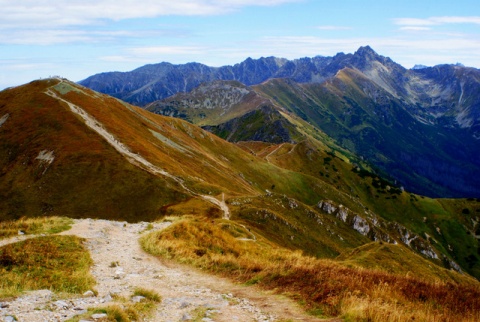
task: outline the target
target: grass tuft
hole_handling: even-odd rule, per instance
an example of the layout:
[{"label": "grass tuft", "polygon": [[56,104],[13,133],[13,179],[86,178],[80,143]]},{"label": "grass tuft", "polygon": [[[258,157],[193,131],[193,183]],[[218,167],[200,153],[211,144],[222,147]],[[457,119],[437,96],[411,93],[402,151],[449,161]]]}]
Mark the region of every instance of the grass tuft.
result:
[{"label": "grass tuft", "polygon": [[148,300],[159,303],[162,300],[160,295],[158,295],[155,291],[146,289],[144,288],[137,287],[134,291],[133,296],[142,296],[146,298]]},{"label": "grass tuft", "polygon": [[30,290],[49,289],[53,291],[79,294],[91,289],[95,283],[94,278],[90,275],[89,270],[92,261],[88,252],[82,244],[84,239],[73,236],[46,236],[30,239],[0,247],[0,298],[15,296],[24,291]]},{"label": "grass tuft", "polygon": [[78,322],[82,320],[89,319],[94,313],[104,313],[108,316],[102,321],[122,322],[141,321],[151,313],[157,304],[161,302],[161,297],[153,291],[142,288],[136,288],[132,296],[144,296],[146,300],[136,303],[132,303],[128,298],[116,296],[114,297],[115,303],[104,307],[91,308],[85,313],[78,315],[67,321],[68,322]]},{"label": "grass tuft", "polygon": [[61,232],[70,229],[73,222],[73,220],[69,218],[63,217],[55,217],[48,217],[28,218],[24,217],[18,220],[9,220],[0,222],[0,239],[2,239],[18,235],[19,231],[23,232],[25,234],[53,234]]}]

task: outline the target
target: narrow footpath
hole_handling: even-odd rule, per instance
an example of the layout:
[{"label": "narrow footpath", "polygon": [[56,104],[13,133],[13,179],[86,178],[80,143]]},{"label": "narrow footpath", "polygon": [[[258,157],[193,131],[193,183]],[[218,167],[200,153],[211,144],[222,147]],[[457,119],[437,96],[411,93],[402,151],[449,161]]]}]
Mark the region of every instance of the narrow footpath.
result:
[{"label": "narrow footpath", "polygon": [[[5,307],[0,309],[0,320],[5,322],[8,316],[15,316],[18,321],[32,322],[49,321],[64,321],[92,307],[104,306],[115,303],[115,294],[129,298],[136,287],[140,287],[153,290],[163,298],[146,321],[192,321],[201,311],[203,317],[198,321],[229,321],[321,321],[307,315],[292,301],[283,297],[266,293],[254,287],[248,287],[234,284],[225,279],[204,273],[196,269],[159,259],[144,252],[138,242],[139,237],[146,232],[147,223],[132,224],[103,220],[82,219],[76,220],[71,230],[61,233],[65,235],[75,235],[87,239],[87,246],[94,262],[91,271],[97,282],[96,289],[98,296],[81,296],[74,298],[63,298],[47,290],[30,292],[12,301],[2,302]],[[166,228],[170,223],[155,223],[153,230]],[[10,242],[15,242],[18,238],[12,238]],[[96,321],[92,318],[85,321]]]}]

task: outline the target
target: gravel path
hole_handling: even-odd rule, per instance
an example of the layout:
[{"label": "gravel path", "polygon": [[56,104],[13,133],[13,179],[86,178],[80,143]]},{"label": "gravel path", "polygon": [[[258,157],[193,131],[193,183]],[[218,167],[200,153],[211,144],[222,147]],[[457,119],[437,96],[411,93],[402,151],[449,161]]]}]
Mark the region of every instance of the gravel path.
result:
[{"label": "gravel path", "polygon": [[[193,319],[199,311],[205,312],[201,321],[276,321],[280,320],[305,321],[320,321],[312,317],[307,316],[291,301],[283,297],[267,294],[252,287],[246,287],[233,284],[227,280],[203,273],[195,269],[179,265],[169,261],[163,261],[142,251],[137,240],[147,228],[147,223],[130,224],[103,220],[82,219],[76,220],[71,230],[61,233],[66,235],[73,234],[87,239],[87,246],[94,262],[91,272],[98,282],[95,288],[98,292],[97,296],[62,299],[57,295],[47,290],[30,292],[12,301],[0,302],[0,320],[9,321],[9,316],[15,316],[18,321],[63,321],[85,311],[86,308],[103,305],[114,302],[112,295],[116,294],[130,298],[136,286],[154,290],[162,297],[162,301],[155,309],[152,316],[144,321],[188,321]],[[153,229],[163,229],[171,223],[155,223]],[[15,242],[18,238],[13,238],[10,242]],[[119,263],[114,268],[112,263]],[[89,321],[95,321],[92,317]]]}]

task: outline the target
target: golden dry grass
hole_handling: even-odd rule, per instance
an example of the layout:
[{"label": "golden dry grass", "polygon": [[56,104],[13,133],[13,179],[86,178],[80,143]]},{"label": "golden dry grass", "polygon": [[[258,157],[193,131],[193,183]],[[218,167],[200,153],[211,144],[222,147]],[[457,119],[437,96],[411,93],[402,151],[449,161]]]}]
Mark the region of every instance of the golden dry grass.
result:
[{"label": "golden dry grass", "polygon": [[0,222],[0,239],[7,238],[13,236],[18,235],[19,231],[23,232],[25,234],[47,234],[58,233],[62,231],[70,229],[73,222],[70,218],[62,217],[45,217],[29,218],[23,217],[18,220],[8,220]]},{"label": "golden dry grass", "polygon": [[375,271],[345,267],[336,262],[304,256],[301,252],[294,252],[275,247],[260,240],[256,242],[240,240],[235,238],[219,225],[213,224],[208,219],[184,219],[176,222],[163,231],[152,233],[142,238],[141,243],[146,251],[205,269],[229,277],[246,284],[255,284],[290,296],[304,304],[306,309],[313,313],[324,316],[339,316],[351,321],[476,321],[480,320],[480,288],[478,283],[472,285],[448,283],[428,283],[418,279]]},{"label": "golden dry grass", "polygon": [[57,292],[82,293],[92,288],[95,282],[89,271],[92,261],[88,252],[83,245],[83,239],[73,236],[60,236],[47,236],[34,238],[0,247],[0,298],[15,296],[24,291],[30,290],[49,289]]}]

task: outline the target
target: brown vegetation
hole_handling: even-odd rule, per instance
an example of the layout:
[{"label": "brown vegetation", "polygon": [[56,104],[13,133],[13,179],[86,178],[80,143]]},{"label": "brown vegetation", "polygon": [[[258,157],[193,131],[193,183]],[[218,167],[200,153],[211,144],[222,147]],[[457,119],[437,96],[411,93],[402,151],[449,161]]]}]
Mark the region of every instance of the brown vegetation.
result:
[{"label": "brown vegetation", "polygon": [[82,244],[83,239],[73,236],[43,236],[4,246],[0,248],[0,298],[15,296],[24,291],[29,290],[49,289],[53,291],[73,293],[82,293],[92,288],[94,280],[88,271],[92,262],[88,253]]},{"label": "brown vegetation", "polygon": [[300,252],[293,252],[275,247],[262,241],[245,240],[235,238],[221,225],[213,224],[209,221],[198,219],[186,219],[175,223],[164,231],[151,233],[141,241],[144,248],[151,253],[164,256],[227,276],[247,284],[254,284],[289,295],[305,305],[306,309],[314,313],[325,316],[340,316],[352,320],[379,321],[401,321],[412,320],[435,321],[478,321],[480,317],[480,288],[478,284],[428,283],[415,278],[362,269],[349,268],[333,261],[323,260],[305,256]]},{"label": "brown vegetation", "polygon": [[62,231],[70,229],[71,227],[72,220],[68,218],[64,217],[51,217],[29,218],[23,217],[18,220],[8,220],[0,222],[0,239],[9,237],[17,235],[21,233],[25,234],[58,233]]}]

